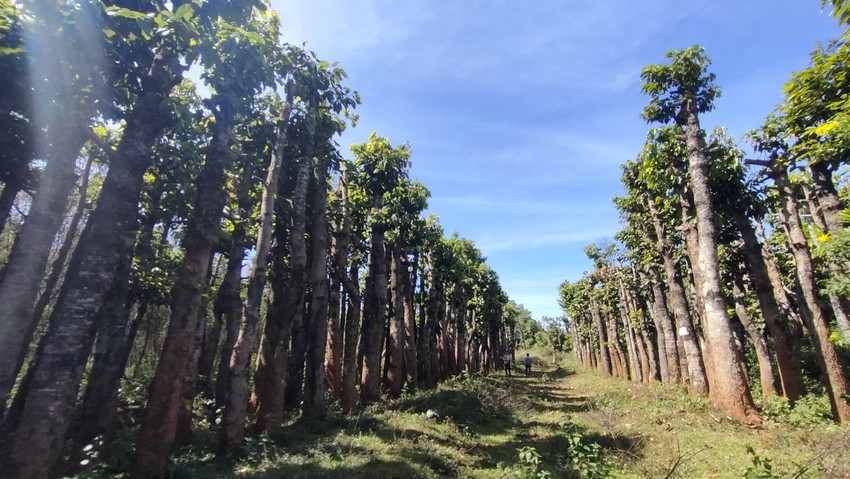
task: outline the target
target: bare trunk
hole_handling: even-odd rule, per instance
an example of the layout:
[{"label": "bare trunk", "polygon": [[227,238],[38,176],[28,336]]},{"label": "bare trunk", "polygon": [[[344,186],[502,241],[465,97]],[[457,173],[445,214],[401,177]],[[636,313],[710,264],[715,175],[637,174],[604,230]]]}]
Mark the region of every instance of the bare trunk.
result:
[{"label": "bare trunk", "polygon": [[808,249],[807,240],[800,221],[795,193],[784,168],[780,166],[772,169],[771,174],[780,192],[782,218],[787,227],[790,245],[796,268],[796,273],[803,298],[802,311],[803,317],[810,332],[827,387],[834,419],[844,421],[850,420],[850,405],[846,399],[850,394],[850,384],[833,344],[829,339],[830,330],[828,320],[819,303],[812,260]]},{"label": "bare trunk", "polygon": [[679,357],[674,323],[667,309],[665,294],[660,281],[652,281],[652,285],[654,300],[651,306],[653,318],[658,329],[659,351],[659,356],[662,381],[668,381],[674,383],[678,383],[681,378],[679,363]]},{"label": "bare trunk", "polygon": [[601,372],[609,376],[613,374],[611,361],[607,343],[608,344],[607,329],[602,319],[598,304],[591,290],[590,311],[595,329],[596,329],[599,340],[598,343]]},{"label": "bare trunk", "polygon": [[220,360],[216,378],[215,395],[215,411],[222,410],[226,407],[230,380],[229,376],[230,360],[239,334],[242,306],[241,293],[241,277],[242,263],[245,255],[244,236],[244,230],[239,235],[234,235],[230,249],[226,271],[218,292],[214,309],[214,315],[224,318],[224,340],[221,345],[219,356]]},{"label": "bare trunk", "polygon": [[387,344],[388,355],[387,368],[387,384],[390,397],[396,397],[400,394],[403,382],[403,350],[404,340],[403,336],[404,330],[403,314],[404,307],[401,283],[401,276],[407,272],[401,272],[401,248],[397,245],[391,249],[391,261],[390,284],[392,300],[392,313],[389,318],[389,334]]},{"label": "bare trunk", "polygon": [[116,268],[122,257],[128,253],[135,239],[137,209],[145,171],[149,166],[151,145],[167,123],[160,109],[166,100],[165,95],[171,89],[169,84],[163,91],[144,95],[129,116],[116,156],[124,160],[112,164],[103,185],[97,207],[91,215],[69,264],[65,279],[50,320],[48,329],[39,346],[38,356],[28,372],[30,378],[26,388],[19,391],[21,410],[11,447],[12,477],[27,478],[45,477],[60,453],[70,411],[77,398],[79,386],[98,326],[95,320],[98,311],[111,286]]},{"label": "bare trunk", "polygon": [[712,370],[716,372],[710,393],[711,400],[738,421],[757,423],[762,422],[752,400],[741,361],[742,353],[735,342],[722,291],[717,252],[717,237],[714,221],[714,213],[711,196],[708,163],[705,153],[705,146],[694,104],[691,100],[688,104],[686,138],[689,166],[689,174],[695,206],[699,239],[698,251],[699,263],[696,267],[702,283],[700,294],[705,306],[704,330],[711,354]]},{"label": "bare trunk", "polygon": [[328,300],[327,337],[325,364],[325,376],[329,388],[336,399],[341,399],[342,383],[343,342],[344,338],[342,318],[345,314],[345,308],[342,303],[343,297],[340,292],[341,282],[337,279],[335,274],[331,274],[329,295]]},{"label": "bare trunk", "polygon": [[273,274],[272,297],[258,354],[252,402],[257,412],[255,432],[267,431],[276,432],[282,423],[284,402],[284,384],[286,380],[287,363],[291,333],[296,316],[303,311],[307,262],[307,249],[305,237],[306,225],[306,207],[311,164],[306,156],[298,166],[295,186],[293,194],[290,233],[289,240],[291,255],[288,274],[288,280],[284,280],[284,259],[276,256]]},{"label": "bare trunk", "polygon": [[[74,419],[75,426],[70,434],[72,442],[71,450],[72,458],[79,458],[72,464],[79,464],[83,448],[92,442],[96,436],[103,434],[107,451],[113,438],[119,398],[118,391],[127,357],[124,353],[132,344],[127,344],[126,329],[129,314],[127,302],[129,298],[129,283],[132,259],[128,254],[120,263],[116,271],[112,286],[99,313],[99,322],[104,322],[104,327],[98,332],[94,350],[92,366],[89,373],[83,398]],[[112,320],[105,322],[106,317]]]},{"label": "bare trunk", "polygon": [[312,255],[310,279],[312,291],[309,323],[307,329],[307,345],[303,410],[303,417],[309,419],[321,419],[326,415],[324,362],[326,354],[329,285],[328,278],[328,243],[327,204],[327,170],[329,166],[326,159],[316,164],[316,187],[313,205],[314,216],[311,235],[312,243]]},{"label": "bare trunk", "polygon": [[411,267],[406,255],[402,258],[401,269],[401,285],[403,314],[404,366],[405,383],[410,386],[415,386],[418,381],[418,372],[415,313],[414,308],[414,283],[416,278],[417,260],[413,260],[413,266]]},{"label": "bare trunk", "polygon": [[[361,344],[361,353],[363,357],[362,383],[361,390],[361,404],[368,404],[380,401],[381,359],[381,344],[384,331],[385,315],[387,300],[387,269],[385,257],[384,230],[382,225],[374,224],[371,230],[371,246],[364,302]],[[373,214],[380,210],[382,204],[380,196],[373,199]]]},{"label": "bare trunk", "polygon": [[745,302],[742,280],[740,276],[736,276],[732,283],[736,314],[748,336],[754,348],[759,366],[759,375],[763,396],[766,397],[777,396],[778,394],[774,377],[774,373],[769,351],[764,335],[764,333],[758,325],[754,323],[747,310]]},{"label": "bare trunk", "polygon": [[775,297],[776,291],[772,286],[764,256],[762,247],[757,238],[756,233],[749,219],[743,213],[731,212],[733,218],[742,236],[744,243],[744,251],[748,261],[750,276],[763,316],[765,323],[772,338],[778,370],[784,396],[792,403],[805,393],[801,367],[797,356],[794,352],[793,340],[788,331],[788,327],[791,322],[787,301],[782,301]]},{"label": "bare trunk", "polygon": [[341,267],[337,269],[347,293],[348,303],[346,310],[345,332],[343,358],[343,368],[342,375],[343,379],[341,404],[344,412],[349,413],[355,409],[357,400],[356,389],[358,382],[357,366],[358,358],[357,348],[359,341],[359,335],[361,320],[360,316],[361,310],[359,287],[358,268],[353,264],[350,269],[350,276],[346,276]]},{"label": "bare trunk", "polygon": [[294,411],[299,410],[302,402],[304,387],[304,370],[306,362],[306,356],[308,336],[306,330],[310,313],[306,299],[300,305],[291,327],[291,336],[288,354],[282,368],[286,375],[284,385],[283,405],[285,411]]},{"label": "bare trunk", "polygon": [[79,226],[87,206],[87,194],[90,172],[94,157],[90,155],[80,176],[80,181],[78,189],[78,200],[67,229],[61,247],[57,252],[50,269],[50,273],[45,280],[43,290],[33,310],[33,326],[41,320],[47,306],[54,296],[54,292],[65,269],[67,260],[76,241]]},{"label": "bare trunk", "polygon": [[160,360],[150,390],[148,402],[140,430],[134,462],[135,477],[150,477],[164,472],[175,444],[178,412],[181,406],[186,372],[195,355],[195,336],[203,302],[203,297],[207,289],[211,255],[215,246],[225,200],[225,169],[232,159],[231,146],[234,140],[231,130],[234,115],[222,104],[221,111],[216,117],[215,131],[209,146],[203,169],[197,179],[197,189],[194,209],[183,241],[184,259],[171,293],[171,314],[166,338]]},{"label": "bare trunk", "polygon": [[[705,311],[705,305],[700,292],[702,288],[702,277],[698,267],[699,261],[699,248],[700,236],[696,225],[697,217],[691,192],[683,189],[680,193],[682,216],[682,223],[685,235],[687,255],[690,263],[694,287],[692,289],[695,306],[688,311],[694,312],[690,317],[691,321],[679,325],[679,332],[687,357],[688,372],[690,388],[698,394],[704,395],[709,392],[709,381],[711,366],[703,357],[702,336],[697,327],[702,315],[699,313]],[[685,171],[680,171],[683,176]],[[687,330],[682,329],[684,325]]]},{"label": "bare trunk", "polygon": [[26,221],[10,253],[0,280],[0,415],[2,413],[8,397],[22,366],[39,317],[34,317],[33,310],[54,240],[63,220],[67,201],[76,179],[74,171],[75,161],[84,141],[81,132],[72,128],[54,140],[53,148],[48,153],[47,166],[42,175]]},{"label": "bare trunk", "polygon": [[[241,443],[243,438],[248,400],[248,375],[250,358],[253,353],[267,271],[270,259],[273,219],[275,208],[275,197],[282,167],[283,154],[286,143],[289,119],[292,101],[292,96],[288,94],[277,127],[277,132],[264,187],[260,210],[260,226],[256,237],[255,254],[251,266],[246,300],[242,311],[238,334],[229,359],[227,392],[220,436],[219,452],[232,453]],[[231,280],[237,279],[234,273]]]}]

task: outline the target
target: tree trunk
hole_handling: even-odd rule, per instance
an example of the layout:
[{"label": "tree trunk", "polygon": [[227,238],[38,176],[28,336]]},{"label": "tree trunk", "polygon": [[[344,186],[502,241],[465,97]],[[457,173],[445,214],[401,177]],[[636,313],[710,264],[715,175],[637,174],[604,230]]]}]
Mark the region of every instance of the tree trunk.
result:
[{"label": "tree trunk", "polygon": [[313,205],[314,214],[311,237],[312,241],[312,254],[310,280],[312,291],[310,303],[310,317],[307,329],[307,344],[303,409],[303,418],[314,420],[323,418],[327,411],[325,397],[325,375],[324,362],[326,354],[328,316],[328,296],[329,292],[328,265],[327,178],[328,160],[323,160],[316,165],[316,187]]},{"label": "tree trunk", "polygon": [[4,184],[2,192],[0,192],[0,235],[4,230],[14,204],[16,198],[19,192],[23,190],[23,185],[19,182],[11,182],[11,181]]},{"label": "tree trunk", "polygon": [[347,173],[344,167],[341,172],[341,177],[337,184],[335,193],[341,200],[341,221],[332,223],[330,282],[328,322],[328,336],[326,348],[325,369],[325,375],[334,397],[341,400],[342,394],[342,369],[344,342],[343,320],[345,307],[341,293],[342,282],[339,276],[339,271],[344,269],[348,253],[347,249],[349,232],[345,230],[348,212],[347,195]]},{"label": "tree trunk", "polygon": [[729,212],[742,236],[744,244],[743,248],[748,262],[749,272],[765,323],[772,338],[783,394],[792,404],[805,393],[801,367],[798,359],[794,352],[793,340],[787,329],[791,321],[789,316],[787,300],[783,302],[775,296],[776,292],[771,283],[762,247],[757,238],[756,233],[749,219],[742,212]]},{"label": "tree trunk", "polygon": [[762,422],[752,400],[741,361],[742,353],[736,344],[732,333],[731,322],[727,313],[720,280],[717,247],[717,235],[714,222],[714,213],[711,196],[708,162],[705,153],[706,148],[693,101],[688,101],[686,140],[690,182],[693,193],[699,239],[698,252],[699,262],[696,266],[702,283],[700,294],[705,306],[704,330],[709,346],[715,374],[710,394],[711,400],[738,421],[752,423]]},{"label": "tree trunk", "polygon": [[275,208],[275,197],[282,167],[284,148],[286,144],[292,97],[288,94],[277,126],[277,133],[264,187],[260,210],[260,226],[258,230],[254,256],[251,266],[246,300],[242,311],[238,334],[229,359],[227,392],[220,436],[219,451],[225,453],[232,453],[243,441],[248,401],[248,375],[250,358],[253,353],[268,265],[271,248],[273,219]]},{"label": "tree trunk", "polygon": [[79,194],[77,203],[64,235],[63,241],[50,268],[50,272],[44,282],[43,290],[34,307],[32,323],[34,327],[42,318],[46,308],[52,298],[66,265],[67,260],[77,239],[77,232],[87,205],[87,192],[91,167],[95,156],[89,155],[80,177],[80,182],[78,190]]},{"label": "tree trunk", "polygon": [[[194,401],[198,391],[198,368],[203,345],[203,340],[207,330],[206,319],[206,314],[208,303],[208,294],[204,293],[202,301],[196,319],[194,338],[193,354],[189,357],[184,374],[184,380],[182,394],[182,399],[179,406],[177,420],[177,427],[175,433],[175,447],[183,447],[191,444],[193,432],[194,414]],[[212,276],[212,268],[213,254],[209,259],[211,267],[208,271],[206,292],[214,282]]]},{"label": "tree trunk", "polygon": [[92,366],[87,379],[84,395],[74,420],[75,426],[70,435],[72,440],[71,457],[78,459],[71,464],[74,468],[83,459],[81,455],[84,447],[89,444],[99,435],[104,435],[105,450],[108,450],[113,439],[119,399],[118,394],[119,385],[126,363],[126,357],[123,353],[132,345],[127,344],[126,329],[129,313],[127,304],[129,297],[129,284],[132,262],[132,258],[129,254],[118,265],[110,291],[104,299],[104,304],[99,313],[99,321],[105,326],[98,332],[94,350]]},{"label": "tree trunk", "polygon": [[[381,359],[381,345],[386,315],[387,293],[387,267],[385,259],[384,226],[379,224],[373,224],[371,234],[371,246],[364,302],[361,344],[361,353],[363,357],[362,383],[361,390],[361,403],[365,405],[380,401]],[[376,215],[382,206],[382,201],[380,197],[373,198],[372,212]]]},{"label": "tree trunk", "polygon": [[414,259],[412,268],[406,255],[402,258],[401,269],[401,285],[403,314],[404,342],[404,372],[406,385],[415,386],[418,382],[417,346],[416,341],[416,326],[414,306],[414,284],[416,279],[417,263]]},{"label": "tree trunk", "polygon": [[652,280],[652,285],[654,300],[651,306],[653,318],[658,331],[659,349],[659,356],[662,381],[668,381],[675,384],[679,382],[681,377],[679,365],[679,356],[676,341],[676,333],[674,324],[667,308],[665,295],[660,281]]},{"label": "tree trunk", "polygon": [[819,303],[813,266],[805,235],[799,217],[796,194],[784,168],[780,166],[774,166],[771,171],[771,175],[780,191],[781,208],[780,212],[788,231],[788,237],[796,268],[796,273],[803,298],[802,309],[803,317],[810,332],[824,377],[831,405],[831,409],[834,419],[842,421],[850,420],[850,405],[846,399],[850,394],[850,386],[834,345],[829,339],[830,330],[828,320]]},{"label": "tree trunk", "polygon": [[74,127],[53,138],[53,148],[48,152],[47,165],[39,181],[38,188],[25,223],[9,255],[0,280],[0,416],[22,366],[36,325],[33,309],[37,297],[54,240],[62,224],[67,201],[76,179],[74,171],[76,158],[84,142],[82,133]]},{"label": "tree trunk", "polygon": [[291,340],[288,355],[286,356],[285,373],[283,404],[285,411],[295,411],[299,409],[302,403],[307,344],[308,339],[306,330],[310,312],[305,299],[299,306],[291,328]]},{"label": "tree trunk", "polygon": [[150,388],[149,399],[140,430],[134,462],[135,477],[154,477],[164,472],[174,448],[178,414],[182,403],[185,374],[195,354],[195,335],[199,319],[202,314],[203,297],[208,287],[208,279],[213,249],[218,240],[217,235],[225,201],[225,170],[232,158],[231,146],[234,140],[231,129],[235,114],[226,105],[220,105],[220,112],[216,114],[216,123],[203,168],[196,180],[197,186],[193,214],[189,222],[183,242],[184,257],[182,265],[171,291],[171,312],[168,329],[160,360]]},{"label": "tree trunk", "polygon": [[288,276],[285,271],[284,257],[274,257],[272,295],[257,360],[252,401],[257,413],[255,432],[267,431],[274,434],[281,426],[284,410],[284,385],[286,378],[289,345],[293,324],[297,315],[303,312],[303,305],[306,286],[307,250],[305,237],[306,223],[306,206],[311,165],[308,157],[303,157],[298,164],[292,202],[291,224],[289,230],[290,258]]},{"label": "tree trunk", "polygon": [[215,411],[226,409],[230,379],[230,359],[239,334],[242,308],[241,291],[241,277],[242,263],[245,255],[244,236],[243,230],[233,236],[228,259],[227,268],[222,282],[219,289],[214,308],[214,315],[224,318],[225,337],[219,354],[220,360],[216,378]]},{"label": "tree trunk", "polygon": [[608,376],[612,376],[613,372],[608,345],[607,328],[603,322],[598,303],[593,295],[593,291],[591,289],[590,310],[594,326],[597,332],[599,340],[599,354],[601,371]]},{"label": "tree trunk", "polygon": [[625,287],[620,279],[618,282],[618,303],[620,316],[626,333],[628,357],[629,374],[632,381],[637,382],[643,382],[643,371],[641,367],[641,362],[638,354],[634,331],[629,309],[629,301],[626,295]]},{"label": "tree trunk", "polygon": [[337,266],[337,272],[345,288],[348,301],[346,312],[342,379],[343,377],[341,403],[343,412],[350,413],[356,408],[357,399],[356,388],[359,376],[357,372],[358,354],[357,349],[359,342],[361,303],[359,289],[359,273],[356,265],[350,265],[350,276],[346,276],[340,265]]},{"label": "tree trunk", "polygon": [[775,382],[773,368],[766,340],[765,341],[764,333],[758,325],[754,323],[747,310],[745,302],[744,292],[741,276],[736,275],[732,283],[734,301],[736,314],[748,336],[754,348],[759,366],[759,375],[763,396],[766,397],[777,396],[778,392]]},{"label": "tree trunk", "polygon": [[[704,395],[709,392],[711,364],[703,358],[702,336],[697,327],[705,309],[704,300],[699,292],[702,288],[702,277],[698,267],[699,261],[699,246],[700,236],[696,226],[697,216],[691,192],[682,188],[679,195],[681,200],[682,222],[685,239],[685,247],[688,259],[690,263],[694,287],[692,288],[695,307],[690,309],[690,321],[685,321],[679,328],[679,332],[687,357],[688,372],[690,388],[698,394]],[[679,170],[682,175],[687,173],[683,170]],[[683,325],[687,330],[682,329]]]},{"label": "tree trunk", "polygon": [[98,205],[89,218],[69,265],[64,282],[49,322],[48,330],[40,343],[37,358],[27,373],[31,377],[26,388],[19,391],[21,409],[11,447],[12,478],[45,478],[60,453],[70,411],[77,398],[79,386],[98,326],[95,320],[98,311],[111,286],[116,267],[132,246],[135,238],[137,209],[145,171],[151,164],[150,152],[153,142],[170,121],[163,110],[171,84],[162,86],[161,91],[144,94],[129,116],[115,157],[123,160],[111,165],[102,187]]},{"label": "tree trunk", "polygon": [[[325,377],[334,398],[341,399],[342,381],[343,339],[344,341],[343,324],[344,311],[343,296],[340,290],[342,285],[335,274],[331,274],[329,296],[328,300],[327,337],[325,364]],[[332,258],[336,255],[332,253]]]},{"label": "tree trunk", "polygon": [[[681,373],[687,372],[688,381],[694,392],[705,394],[708,389],[703,362],[695,337],[693,324],[680,272],[672,253],[672,246],[668,239],[666,231],[651,195],[647,195],[647,203],[651,213],[651,217],[657,240],[657,249],[662,259],[669,292],[669,302],[675,318],[675,327],[668,332],[665,324],[665,335],[672,335],[675,341],[682,341],[687,359],[687,367]],[[672,373],[670,350],[668,346],[668,369]],[[681,364],[677,362],[677,369],[682,368]],[[677,351],[676,358],[682,360]],[[690,246],[695,249],[695,245]]]},{"label": "tree trunk", "polygon": [[388,353],[387,370],[387,381],[388,391],[391,397],[398,397],[401,391],[403,382],[403,356],[404,334],[403,311],[404,307],[401,283],[401,276],[407,272],[401,272],[401,248],[396,244],[391,250],[390,288],[392,299],[392,313],[389,318],[389,334],[387,344]]}]

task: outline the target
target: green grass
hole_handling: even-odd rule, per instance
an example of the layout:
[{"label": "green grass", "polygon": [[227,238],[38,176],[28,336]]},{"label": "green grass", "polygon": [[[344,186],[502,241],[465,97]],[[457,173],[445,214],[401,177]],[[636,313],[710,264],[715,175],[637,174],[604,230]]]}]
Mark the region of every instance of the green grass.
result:
[{"label": "green grass", "polygon": [[[768,418],[763,428],[749,428],[728,420],[703,398],[691,396],[677,389],[610,379],[566,365],[559,368],[545,362],[541,353],[535,357],[535,373],[529,378],[519,374],[507,379],[500,371],[489,376],[463,375],[442,383],[436,390],[410,392],[395,400],[369,408],[356,416],[347,417],[333,411],[321,424],[291,423],[277,436],[250,439],[240,460],[218,461],[213,456],[214,436],[209,432],[200,432],[193,447],[177,456],[170,473],[174,478],[360,478],[521,478],[697,478],[850,477],[850,428],[821,419],[823,404],[811,398],[796,412],[780,402],[767,403]],[[100,477],[115,477],[117,471],[101,468]],[[87,477],[99,476],[93,470]]]}]

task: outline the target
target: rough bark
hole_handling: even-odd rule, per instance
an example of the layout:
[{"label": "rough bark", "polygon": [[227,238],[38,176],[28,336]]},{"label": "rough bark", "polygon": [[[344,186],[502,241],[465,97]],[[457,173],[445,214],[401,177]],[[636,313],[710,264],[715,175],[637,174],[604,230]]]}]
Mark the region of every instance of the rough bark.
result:
[{"label": "rough bark", "polygon": [[282,422],[284,402],[284,384],[286,380],[287,363],[289,351],[289,342],[293,324],[298,314],[303,311],[307,262],[307,247],[305,238],[306,224],[306,207],[311,164],[307,158],[301,158],[297,168],[296,179],[292,199],[291,222],[289,228],[290,259],[288,271],[284,271],[284,258],[276,257],[273,274],[276,284],[272,285],[272,296],[258,354],[252,399],[252,403],[257,412],[257,417],[254,428],[256,432],[267,431],[272,433],[278,430]]},{"label": "rough bark", "polygon": [[[143,183],[143,174],[151,164],[150,152],[153,142],[170,121],[165,113],[165,95],[174,86],[168,82],[157,91],[144,94],[128,116],[116,157],[124,160],[112,164],[104,181],[97,206],[91,215],[69,264],[64,283],[50,318],[48,330],[40,343],[37,358],[28,373],[27,387],[19,392],[21,407],[20,416],[14,420],[18,426],[12,437],[10,476],[18,478],[45,478],[59,454],[68,423],[68,416],[77,396],[80,383],[98,326],[95,319],[104,297],[108,293],[119,261],[130,249],[135,239],[137,208]],[[162,76],[173,82],[170,73]]]},{"label": "rough bark", "polygon": [[215,130],[208,148],[203,168],[196,181],[197,187],[193,211],[183,241],[184,258],[171,292],[170,306],[171,312],[165,343],[150,389],[149,398],[140,430],[134,462],[135,477],[149,477],[163,474],[174,447],[178,413],[182,402],[185,373],[195,354],[195,335],[208,282],[211,255],[217,240],[225,199],[225,169],[231,160],[231,148],[234,138],[231,131],[234,113],[221,104],[216,117]]},{"label": "rough bark", "polygon": [[643,372],[639,355],[637,349],[636,341],[629,310],[629,302],[622,280],[618,280],[618,307],[621,319],[626,333],[627,345],[629,374],[632,381],[637,382],[643,382]]},{"label": "rough bark", "polygon": [[95,157],[91,154],[87,160],[80,176],[78,191],[78,199],[64,236],[62,244],[57,252],[50,268],[50,272],[45,280],[42,292],[35,304],[33,311],[32,325],[37,324],[41,319],[47,306],[52,298],[66,265],[67,260],[77,239],[78,229],[88,205],[87,194],[91,167]]},{"label": "rough bark", "polygon": [[[412,269],[406,256],[402,258],[401,271],[401,285],[403,316],[402,320],[404,332],[404,369],[405,383],[411,386],[415,386],[418,381],[417,347],[415,334],[416,330],[414,306],[414,288],[415,276],[417,268],[415,260]],[[458,360],[460,364],[460,357]]]},{"label": "rough bark", "polygon": [[404,334],[403,312],[404,308],[401,281],[401,276],[407,272],[401,272],[401,248],[396,244],[391,250],[390,284],[392,312],[389,318],[389,333],[387,346],[388,354],[386,373],[388,391],[391,397],[397,397],[401,392],[403,381],[403,356]]},{"label": "rough bark", "polygon": [[245,247],[240,238],[234,237],[229,252],[226,271],[218,292],[214,308],[214,315],[224,318],[224,338],[219,355],[220,359],[216,380],[215,393],[215,410],[223,410],[226,406],[230,380],[229,375],[230,359],[239,334],[242,305],[242,301],[240,296],[242,263],[245,255]]},{"label": "rough bark", "polygon": [[599,339],[598,343],[601,372],[611,377],[613,373],[611,359],[608,346],[607,328],[603,322],[598,303],[593,295],[593,291],[591,291],[590,308],[591,316]]},{"label": "rough bark", "polygon": [[230,453],[240,446],[244,437],[244,432],[248,402],[248,377],[250,358],[253,353],[267,271],[270,259],[273,219],[275,207],[275,197],[282,167],[283,152],[286,142],[292,98],[288,96],[277,125],[277,132],[263,191],[260,210],[260,225],[257,235],[255,251],[249,275],[247,295],[242,311],[238,334],[228,361],[228,391],[225,402],[225,407],[220,436],[219,452]]},{"label": "rough bark", "polygon": [[307,342],[305,377],[302,414],[305,419],[314,420],[323,418],[327,412],[325,397],[325,375],[324,362],[326,354],[328,315],[328,296],[329,292],[328,269],[327,174],[328,167],[327,160],[317,162],[315,175],[316,183],[313,204],[314,215],[311,234],[312,244],[312,253],[310,279],[311,286],[310,317],[307,327]]},{"label": "rough bark", "polygon": [[283,370],[286,374],[284,385],[283,405],[285,411],[295,411],[300,408],[303,396],[304,372],[308,337],[306,329],[309,318],[309,305],[306,301],[306,294],[305,299],[300,304],[291,327],[291,337],[288,355],[284,355],[285,361]]},{"label": "rough bark", "polygon": [[346,314],[344,333],[343,368],[342,373],[342,392],[341,403],[343,412],[350,413],[356,408],[357,402],[356,388],[359,376],[357,372],[359,335],[361,320],[361,302],[359,288],[359,273],[356,265],[351,265],[348,276],[338,264],[337,273],[342,282],[345,289],[348,302]]},{"label": "rough bark", "polygon": [[[704,315],[705,307],[703,297],[699,292],[702,288],[702,276],[698,267],[699,261],[699,245],[700,237],[696,224],[696,214],[694,202],[691,192],[682,190],[679,195],[681,203],[682,222],[685,240],[685,248],[691,268],[692,287],[694,307],[689,310],[692,314],[690,316],[691,321],[679,325],[679,332],[687,357],[689,383],[690,389],[699,394],[704,395],[709,392],[711,364],[708,360],[704,358],[703,338],[697,326]],[[680,173],[685,176],[683,168]],[[688,331],[683,330],[683,325]]]},{"label": "rough bark", "polygon": [[7,399],[23,364],[37,321],[33,314],[33,310],[54,241],[63,221],[66,204],[76,179],[74,171],[76,158],[84,142],[82,132],[75,127],[54,134],[52,147],[47,153],[47,165],[40,178],[38,188],[25,222],[9,256],[0,279],[0,415],[3,410]]},{"label": "rough bark", "polygon": [[736,315],[747,334],[754,348],[756,354],[759,367],[759,375],[762,392],[765,397],[778,396],[778,391],[774,377],[774,373],[769,350],[764,333],[761,329],[753,320],[750,316],[746,306],[744,289],[741,276],[736,276],[733,280],[732,284]]},{"label": "rough bark", "polygon": [[770,173],[780,192],[781,207],[780,212],[787,229],[789,241],[796,269],[796,274],[803,298],[801,306],[802,314],[814,344],[820,366],[823,371],[834,419],[844,421],[850,420],[850,405],[846,399],[850,394],[850,385],[834,346],[829,339],[830,330],[828,320],[819,303],[812,260],[799,216],[796,194],[783,166],[774,166]]},{"label": "rough bark", "polygon": [[654,300],[651,305],[652,312],[651,313],[658,331],[659,349],[659,356],[662,381],[668,381],[674,383],[679,383],[681,376],[679,365],[679,356],[676,341],[676,336],[674,323],[667,309],[665,294],[660,281],[652,281],[652,285]]},{"label": "rough bark", "polygon": [[[361,384],[361,404],[368,404],[380,401],[381,357],[381,343],[384,331],[385,315],[387,300],[387,286],[388,282],[384,236],[384,226],[380,224],[373,224],[371,231],[371,248],[364,296],[363,318],[361,342],[361,353],[363,357],[363,364]],[[382,208],[382,201],[380,197],[375,197],[373,201],[372,209],[374,214]]]},{"label": "rough bark", "polygon": [[741,361],[742,353],[734,340],[730,320],[727,313],[720,280],[716,228],[714,222],[715,216],[711,197],[708,162],[705,152],[706,148],[693,101],[689,101],[686,108],[687,113],[686,140],[690,183],[693,193],[699,239],[698,251],[699,263],[696,267],[701,278],[700,295],[703,301],[705,310],[703,327],[709,347],[715,373],[710,393],[711,400],[738,421],[753,423],[762,422],[752,400]]},{"label": "rough bark", "polygon": [[[129,255],[122,259],[116,271],[112,286],[99,313],[99,322],[103,322],[104,326],[98,333],[94,349],[92,366],[88,376],[82,401],[74,419],[75,426],[70,434],[72,443],[71,450],[72,457],[78,457],[85,446],[92,442],[95,437],[102,434],[107,451],[113,439],[119,398],[118,389],[127,359],[124,353],[131,346],[127,343],[126,328],[129,316],[128,301],[130,294],[129,285],[132,257]],[[112,321],[104,321],[107,317]],[[79,464],[79,459],[73,463]]]},{"label": "rough bark", "polygon": [[[651,214],[651,218],[657,241],[656,248],[662,259],[669,295],[668,299],[675,319],[675,327],[668,332],[665,324],[665,335],[673,335],[675,341],[681,341],[684,348],[687,366],[683,366],[679,361],[676,363],[682,374],[687,373],[688,383],[693,390],[700,394],[705,394],[708,390],[708,386],[701,354],[696,341],[692,317],[689,309],[680,271],[673,256],[672,247],[669,241],[666,230],[657,211],[654,200],[651,195],[647,195],[647,203]],[[672,374],[670,349],[668,347],[668,368]],[[684,358],[679,356],[677,351],[677,357],[680,362]]]},{"label": "rough bark", "polygon": [[[791,321],[787,300],[776,298],[776,291],[773,287],[763,253],[763,248],[757,239],[756,232],[749,219],[741,212],[731,212],[732,217],[743,239],[743,247],[749,268],[749,275],[753,285],[766,326],[773,340],[773,344],[783,395],[792,403],[805,393],[801,367],[797,356],[794,352],[793,339],[789,333],[788,328]],[[785,291],[780,291],[783,296]]]}]

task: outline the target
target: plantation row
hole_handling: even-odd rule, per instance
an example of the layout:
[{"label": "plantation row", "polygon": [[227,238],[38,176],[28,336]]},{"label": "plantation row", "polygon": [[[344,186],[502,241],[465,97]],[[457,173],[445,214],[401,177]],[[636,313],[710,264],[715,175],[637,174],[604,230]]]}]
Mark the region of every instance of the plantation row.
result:
[{"label": "plantation row", "polygon": [[[793,74],[784,89],[784,100],[760,127],[745,135],[757,158],[748,158],[722,127],[708,134],[700,128],[700,115],[713,109],[719,90],[702,47],[667,53],[668,62],[643,69],[643,91],[650,99],[641,116],[648,122],[667,125],[651,129],[638,156],[622,166],[625,195],[614,199],[622,220],[622,229],[615,237],[622,247],[601,241],[584,249],[596,268],[577,282],[564,282],[559,293],[562,307],[572,320],[571,333],[578,362],[608,374],[643,382],[659,381],[685,385],[692,394],[706,395],[732,418],[749,424],[762,422],[752,397],[784,396],[791,405],[807,393],[827,395],[835,421],[850,421],[850,384],[848,377],[850,334],[850,236],[846,173],[850,149],[850,81],[850,36],[846,34],[813,52],[809,68]],[[850,6],[834,1],[835,17],[847,26]]]},{"label": "plantation row", "polygon": [[[0,3],[0,182],[0,260],[4,261],[0,283],[0,454],[5,478],[41,478],[74,473],[91,458],[104,462],[119,435],[136,434],[135,454],[128,469],[135,478],[161,476],[176,449],[191,443],[193,428],[208,420],[218,430],[218,451],[223,457],[238,452],[248,434],[274,433],[282,427],[286,411],[298,411],[305,422],[323,419],[331,397],[348,413],[412,387],[428,388],[461,371],[489,371],[512,345],[513,330],[522,308],[509,304],[496,276],[471,240],[445,236],[436,216],[424,217],[429,191],[408,177],[411,150],[373,133],[368,142],[352,147],[353,160],[344,159],[335,138],[357,119],[358,94],[344,85],[345,71],[279,39],[280,21],[265,1],[105,1]],[[203,90],[186,75],[190,69],[204,81]]]}]

